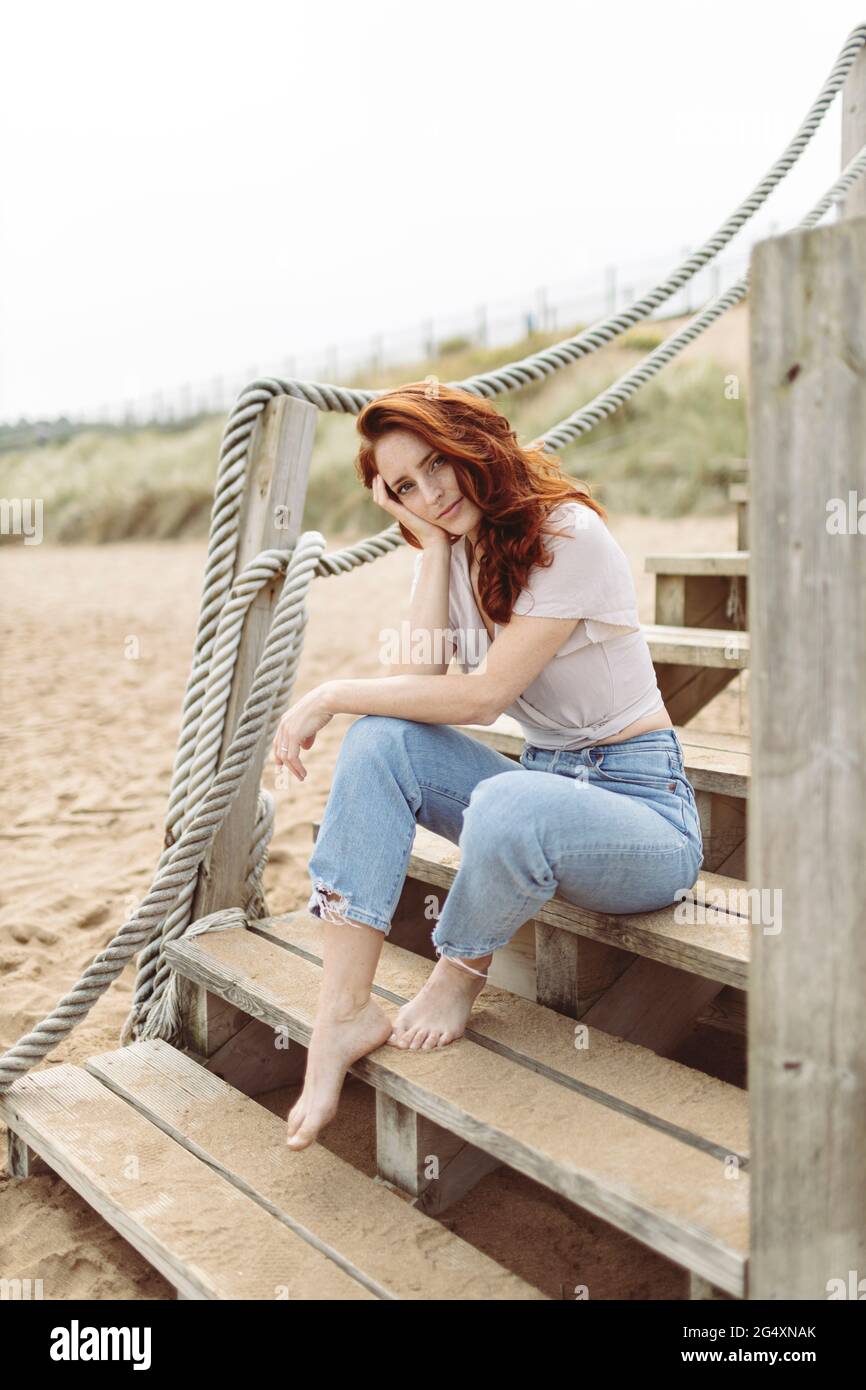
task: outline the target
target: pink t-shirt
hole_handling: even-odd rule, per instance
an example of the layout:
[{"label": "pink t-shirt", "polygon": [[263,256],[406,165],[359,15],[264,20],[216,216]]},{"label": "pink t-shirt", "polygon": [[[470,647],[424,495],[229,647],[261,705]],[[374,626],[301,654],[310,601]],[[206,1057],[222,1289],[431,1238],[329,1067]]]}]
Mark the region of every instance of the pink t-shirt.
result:
[{"label": "pink t-shirt", "polygon": [[[520,723],[526,742],[540,748],[576,750],[617,734],[637,719],[661,709],[663,704],[649,648],[638,618],[636,592],[627,557],[598,513],[578,502],[566,502],[551,510],[544,525],[564,534],[542,537],[555,558],[547,568],[535,566],[514,604],[513,615],[579,619],[574,630],[539,675],[505,712]],[[491,643],[472,591],[465,537],[452,546],[449,597],[449,626],[453,634],[456,659],[464,675],[478,667]],[[420,564],[420,553],[415,564],[414,590]],[[503,625],[494,624],[496,636]]]}]

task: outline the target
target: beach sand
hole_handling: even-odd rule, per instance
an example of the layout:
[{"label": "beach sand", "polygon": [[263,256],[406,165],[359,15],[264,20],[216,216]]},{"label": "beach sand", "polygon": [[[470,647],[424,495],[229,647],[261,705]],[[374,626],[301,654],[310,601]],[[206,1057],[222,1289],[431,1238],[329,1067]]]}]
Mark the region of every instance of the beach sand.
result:
[{"label": "beach sand", "polygon": [[[0,894],[0,1051],[39,1022],[126,920],[150,886],[162,846],[164,817],[183,695],[191,657],[206,549],[199,541],[171,543],[129,542],[99,546],[6,546],[0,556],[6,600],[2,618],[4,779],[0,789],[4,872]],[[593,1299],[679,1299],[687,1296],[687,1276],[680,1268],[519,1174],[500,1168],[445,1214],[449,1227],[553,1298],[574,1297],[574,1285],[586,1284]],[[8,1178],[0,1177],[1,1276],[42,1280],[45,1299],[171,1299],[175,1290],[60,1177]],[[378,675],[379,630],[397,625],[406,614],[412,553],[405,548],[341,577],[314,581],[296,697],[328,677]],[[269,911],[278,913],[307,905],[311,823],[324,809],[334,760],[351,716],[337,716],[318,736],[314,748],[302,755],[309,777],[276,794],[276,825],[265,882]],[[732,517],[659,520],[611,516],[611,528],[631,559],[643,621],[652,621],[652,578],[642,573],[645,553],[735,549],[735,525]],[[38,1065],[43,1068],[115,1049],[131,1002],[135,973],[133,960],[78,1027]],[[322,1134],[321,1142],[369,1175],[375,1174],[374,1094],[363,1082],[347,1079],[338,1116]],[[748,711],[746,681],[741,676],[692,725],[747,732]],[[268,1093],[261,1102],[284,1117],[298,1093],[297,1086]],[[263,785],[273,788],[274,768],[268,762]],[[329,536],[330,550],[347,540]]]}]

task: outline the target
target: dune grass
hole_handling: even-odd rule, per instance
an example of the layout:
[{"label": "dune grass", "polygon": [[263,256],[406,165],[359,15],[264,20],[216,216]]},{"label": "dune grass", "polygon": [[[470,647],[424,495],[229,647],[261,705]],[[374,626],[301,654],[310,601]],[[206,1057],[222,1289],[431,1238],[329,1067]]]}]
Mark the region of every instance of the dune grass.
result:
[{"label": "dune grass", "polygon": [[[216,469],[226,417],[212,415],[169,428],[91,428],[39,446],[0,451],[0,498],[42,498],[44,539],[62,542],[102,542],[131,538],[166,539],[207,535]],[[727,484],[734,476],[727,464],[747,454],[746,399],[729,399],[724,386],[730,367],[707,355],[673,363],[628,403],[559,455],[567,472],[590,483],[593,493],[610,511],[664,516],[728,513]],[[601,392],[666,336],[671,326],[656,321],[639,325],[607,348],[516,394],[501,396],[496,404],[527,443]],[[354,416],[323,414],[319,418],[304,521],[305,528],[363,536],[390,523],[359,483],[354,468],[358,439]],[[347,383],[377,388],[436,375],[442,382],[455,381],[521,357],[566,335],[561,331],[555,335],[539,335],[496,350],[454,344],[454,350],[431,361],[408,364],[401,373]]]}]

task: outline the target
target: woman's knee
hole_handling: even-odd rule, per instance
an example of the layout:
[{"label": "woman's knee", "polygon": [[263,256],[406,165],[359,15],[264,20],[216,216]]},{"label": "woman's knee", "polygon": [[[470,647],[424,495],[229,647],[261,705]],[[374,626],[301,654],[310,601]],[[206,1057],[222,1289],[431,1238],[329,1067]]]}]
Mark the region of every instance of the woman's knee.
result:
[{"label": "woman's knee", "polygon": [[373,751],[381,751],[402,741],[405,733],[403,726],[407,721],[383,715],[366,714],[357,718],[347,729],[341,744],[338,757],[353,756],[367,757]]},{"label": "woman's knee", "polygon": [[470,840],[475,844],[489,842],[504,846],[526,834],[527,826],[527,808],[525,802],[526,785],[518,786],[525,779],[515,778],[512,773],[505,771],[480,780],[471,791],[468,804],[463,813],[463,829],[460,840],[461,846]]}]

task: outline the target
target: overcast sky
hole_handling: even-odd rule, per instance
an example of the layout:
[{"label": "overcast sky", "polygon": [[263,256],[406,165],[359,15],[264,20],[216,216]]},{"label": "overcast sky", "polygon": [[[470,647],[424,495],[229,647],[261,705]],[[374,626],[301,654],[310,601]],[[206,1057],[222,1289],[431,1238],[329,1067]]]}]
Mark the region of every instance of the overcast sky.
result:
[{"label": "overcast sky", "polygon": [[[287,356],[533,292],[537,285],[583,281],[608,264],[679,254],[711,233],[760,178],[796,130],[854,25],[866,19],[865,0],[654,0],[570,0],[455,0],[295,4],[290,0],[148,0],[33,2],[3,8],[0,98],[5,195],[0,210],[0,420],[75,412],[255,366],[279,374]],[[732,251],[798,220],[839,172],[841,100],[839,96],[798,166],[733,243]]]}]

